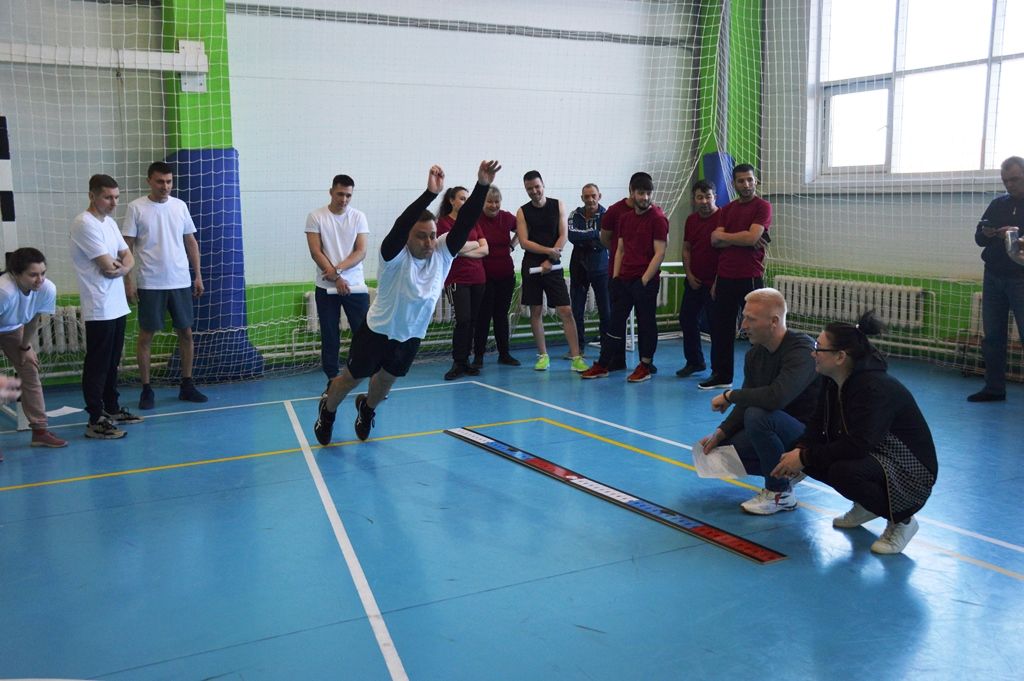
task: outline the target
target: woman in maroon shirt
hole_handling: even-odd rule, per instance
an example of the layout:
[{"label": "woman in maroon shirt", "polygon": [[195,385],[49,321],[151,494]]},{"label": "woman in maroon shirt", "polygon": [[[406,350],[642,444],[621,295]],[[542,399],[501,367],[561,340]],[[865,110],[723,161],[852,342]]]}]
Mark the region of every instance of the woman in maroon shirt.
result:
[{"label": "woman in maroon shirt", "polygon": [[[469,354],[486,280],[482,259],[488,255],[488,245],[479,226],[473,226],[466,243],[460,251],[445,282],[446,292],[453,306],[455,317],[452,345],[453,366],[444,376],[445,380],[453,380],[464,375],[477,375],[480,369],[469,365]],[[455,223],[459,210],[468,198],[468,191],[463,187],[456,186],[445,192],[440,211],[442,217],[437,220],[437,233],[439,237],[449,231]]]},{"label": "woman in maroon shirt", "polygon": [[510,354],[509,325],[509,310],[516,284],[515,269],[511,255],[517,242],[515,237],[516,219],[514,215],[501,209],[502,194],[498,188],[492,185],[487,195],[483,212],[476,225],[488,244],[488,254],[481,261],[486,274],[486,283],[474,337],[474,359],[472,367],[482,367],[490,328],[493,320],[494,335],[499,355],[497,363],[512,366],[519,366],[520,362]]}]

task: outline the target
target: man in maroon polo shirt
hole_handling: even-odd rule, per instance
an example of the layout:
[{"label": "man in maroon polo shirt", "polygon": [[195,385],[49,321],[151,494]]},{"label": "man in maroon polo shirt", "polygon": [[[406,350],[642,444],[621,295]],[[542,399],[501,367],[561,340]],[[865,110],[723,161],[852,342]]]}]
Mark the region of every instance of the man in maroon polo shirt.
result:
[{"label": "man in maroon polo shirt", "polygon": [[635,309],[638,329],[640,362],[627,380],[634,383],[648,380],[654,373],[653,358],[657,345],[657,327],[656,314],[660,267],[664,259],[668,236],[668,221],[661,209],[652,203],[653,183],[649,177],[634,176],[630,184],[630,198],[634,209],[620,216],[616,226],[618,235],[610,290],[615,290],[612,306],[612,316],[608,332],[602,342],[601,358],[591,368],[580,375],[585,379],[606,377],[610,361],[624,352],[626,324],[630,311]]},{"label": "man in maroon polo shirt", "polygon": [[734,366],[734,347],[737,317],[747,294],[764,286],[763,281],[765,252],[764,247],[772,217],[772,205],[756,195],[757,179],[753,166],[741,163],[733,169],[733,184],[738,196],[718,212],[718,226],[711,234],[711,245],[720,250],[715,283],[711,325],[712,355],[712,376],[697,385],[702,390],[728,388],[732,386]]}]

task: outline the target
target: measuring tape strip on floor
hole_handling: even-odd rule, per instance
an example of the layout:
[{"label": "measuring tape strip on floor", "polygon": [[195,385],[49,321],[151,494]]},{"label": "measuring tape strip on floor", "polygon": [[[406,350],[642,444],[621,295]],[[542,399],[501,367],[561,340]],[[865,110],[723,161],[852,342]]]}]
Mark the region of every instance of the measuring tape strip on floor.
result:
[{"label": "measuring tape strip on floor", "polygon": [[467,428],[452,428],[444,431],[449,435],[516,462],[624,508],[730,551],[760,564],[774,563],[785,559],[786,555],[681,513],[588,478],[548,460]]}]

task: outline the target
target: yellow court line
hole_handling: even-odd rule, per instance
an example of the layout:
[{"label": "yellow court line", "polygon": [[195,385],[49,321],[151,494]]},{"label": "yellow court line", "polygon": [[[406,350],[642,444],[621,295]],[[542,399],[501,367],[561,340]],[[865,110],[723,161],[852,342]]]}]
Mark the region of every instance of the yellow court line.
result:
[{"label": "yellow court line", "polygon": [[[12,491],[116,477],[222,463],[301,452],[299,447],[280,450],[209,459],[103,473],[0,487],[0,492]],[[378,441],[403,439],[443,433],[445,429],[440,429],[373,438],[369,441]],[[537,421],[537,418],[515,420],[476,425],[471,427],[482,428],[516,424]],[[360,444],[359,439],[329,444],[322,447],[318,446],[313,448],[319,449]]]},{"label": "yellow court line", "polygon": [[[593,439],[625,449],[657,460],[666,463],[695,472],[696,468],[692,465],[612,439],[602,436],[544,417],[539,417],[538,420]],[[743,488],[757,491],[761,488],[735,479],[724,478],[719,481]]]},{"label": "yellow court line", "polygon": [[299,452],[299,448],[288,449],[211,459],[151,467],[118,471],[83,476],[0,487],[0,492],[47,486],[137,474],[220,463]]}]

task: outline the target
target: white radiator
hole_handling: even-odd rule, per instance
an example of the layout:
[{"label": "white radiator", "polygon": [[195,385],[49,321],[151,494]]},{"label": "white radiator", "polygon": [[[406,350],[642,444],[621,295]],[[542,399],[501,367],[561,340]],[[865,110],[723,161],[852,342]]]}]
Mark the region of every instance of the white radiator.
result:
[{"label": "white radiator", "polygon": [[[972,295],[970,314],[970,332],[979,336],[984,336],[984,331],[982,313],[982,292],[977,292]],[[1011,341],[1020,342],[1021,340],[1014,318],[1012,311],[1009,315],[1008,328],[1008,336]]]},{"label": "white radiator", "polygon": [[[319,322],[315,299],[315,291],[309,291],[304,294],[303,298],[306,311],[307,322],[305,331],[309,333],[319,333]],[[347,317],[342,309],[339,326],[342,331],[350,329]],[[376,295],[376,289],[371,287],[368,289],[371,305]]]},{"label": "white radiator", "polygon": [[920,329],[924,326],[925,292],[921,287],[905,286],[854,281],[788,276],[783,275],[774,277],[773,283],[786,299],[790,315],[801,317],[812,317],[832,321],[854,322],[865,311],[874,310],[877,317],[888,326],[910,329]]},{"label": "white radiator", "polygon": [[54,314],[38,326],[38,347],[43,354],[85,351],[85,327],[80,308],[76,306],[58,306]]}]

